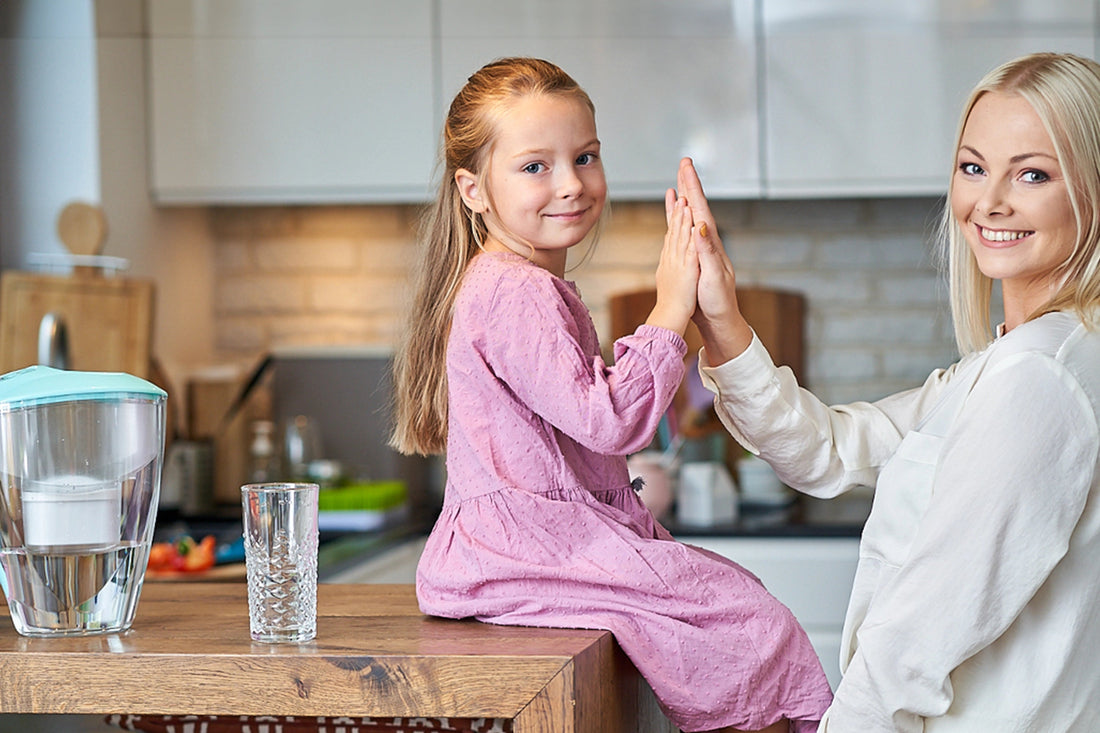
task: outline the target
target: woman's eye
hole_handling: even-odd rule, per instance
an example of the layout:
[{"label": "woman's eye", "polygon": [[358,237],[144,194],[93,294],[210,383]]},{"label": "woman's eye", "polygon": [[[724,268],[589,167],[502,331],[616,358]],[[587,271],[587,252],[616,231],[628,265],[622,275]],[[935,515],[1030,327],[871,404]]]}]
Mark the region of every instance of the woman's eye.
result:
[{"label": "woman's eye", "polygon": [[959,170],[964,174],[974,176],[980,175],[984,172],[980,166],[976,163],[964,162],[959,165]]},{"label": "woman's eye", "polygon": [[1043,183],[1050,179],[1050,176],[1042,171],[1033,169],[1030,169],[1023,172],[1019,178],[1026,183]]},{"label": "woman's eye", "polygon": [[539,163],[531,163],[523,167],[523,172],[534,174],[540,172],[543,168],[543,164]]}]

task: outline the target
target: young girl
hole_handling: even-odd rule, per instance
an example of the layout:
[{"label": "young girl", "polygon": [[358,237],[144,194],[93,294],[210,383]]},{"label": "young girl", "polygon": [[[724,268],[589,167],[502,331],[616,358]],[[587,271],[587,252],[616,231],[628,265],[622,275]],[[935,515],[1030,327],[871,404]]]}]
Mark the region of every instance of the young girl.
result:
[{"label": "young girl", "polygon": [[573,284],[564,279],[567,250],[585,239],[600,219],[607,195],[592,105],[584,91],[555,65],[535,59],[515,58],[497,61],[476,72],[452,102],[444,129],[445,172],[431,217],[410,332],[395,364],[397,449],[425,454],[447,451],[447,485],[443,507],[417,569],[417,594],[424,613],[504,624],[608,629],[651,685],[670,719],[686,731],[727,730],[813,730],[832,697],[823,672],[805,634],[790,614],[742,567],[673,540],[643,506],[631,485],[624,457],[648,445],[683,376],[684,331],[694,309],[699,268],[687,205],[669,193],[669,227],[657,272],[658,302],[645,324],[615,344],[615,365],[604,364],[591,318]]}]

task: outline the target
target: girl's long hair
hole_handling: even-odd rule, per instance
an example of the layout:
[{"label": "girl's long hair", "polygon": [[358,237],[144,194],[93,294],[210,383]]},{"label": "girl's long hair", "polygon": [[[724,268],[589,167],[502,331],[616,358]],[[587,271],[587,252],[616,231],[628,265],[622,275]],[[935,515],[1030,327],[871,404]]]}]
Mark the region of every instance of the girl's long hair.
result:
[{"label": "girl's long hair", "polygon": [[[968,117],[977,101],[988,92],[1018,94],[1033,107],[1051,138],[1067,187],[1077,226],[1077,242],[1070,256],[1059,265],[1057,275],[1062,283],[1046,304],[1030,315],[1029,320],[1052,311],[1074,309],[1089,326],[1100,301],[1100,120],[1100,63],[1070,54],[1038,53],[1011,60],[987,74],[972,91],[964,107],[956,138],[956,155]],[[982,274],[950,207],[954,178],[953,171],[941,224],[940,259],[946,260],[956,341],[962,355],[986,348],[992,337],[990,310],[993,281]]]},{"label": "girl's long hair", "polygon": [[473,74],[451,103],[443,128],[440,167],[442,171],[438,195],[422,221],[419,239],[421,249],[413,302],[404,339],[394,357],[394,430],[389,444],[403,453],[430,455],[446,449],[448,410],[446,350],[455,298],[468,263],[478,252],[488,232],[481,216],[470,211],[461,199],[455,179],[457,170],[466,169],[480,177],[490,156],[500,116],[519,98],[540,94],[569,96],[583,101],[594,112],[592,102],[580,86],[555,64],[539,59],[518,57],[495,60]]}]

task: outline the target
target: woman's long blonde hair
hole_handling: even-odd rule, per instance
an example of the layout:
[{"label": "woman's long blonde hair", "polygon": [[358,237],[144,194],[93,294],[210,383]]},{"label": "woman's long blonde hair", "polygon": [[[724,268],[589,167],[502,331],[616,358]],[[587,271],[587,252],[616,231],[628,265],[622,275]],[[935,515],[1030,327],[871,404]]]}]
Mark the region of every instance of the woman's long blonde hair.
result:
[{"label": "woman's long blonde hair", "polygon": [[[972,91],[964,107],[956,138],[956,156],[968,117],[979,98],[988,92],[1011,93],[1023,97],[1034,109],[1051,138],[1067,187],[1077,226],[1077,243],[1069,257],[1058,268],[1062,284],[1047,303],[1029,316],[1029,320],[1051,311],[1073,309],[1088,325],[1100,300],[1100,111],[1100,63],[1070,54],[1038,53],[1012,60],[989,72]],[[992,337],[990,309],[993,281],[981,273],[950,207],[954,173],[952,174],[943,218],[940,257],[946,259],[956,343],[962,355],[986,348]]]},{"label": "woman's long blonde hair", "polygon": [[513,102],[530,95],[563,95],[583,101],[595,113],[590,98],[571,77],[554,64],[540,59],[518,57],[495,60],[473,74],[451,103],[443,128],[440,165],[442,172],[438,195],[422,222],[419,239],[421,252],[414,298],[403,343],[396,353],[394,363],[394,430],[389,444],[403,453],[429,455],[446,450],[448,407],[446,349],[455,297],[467,266],[488,234],[482,217],[466,208],[457,188],[455,173],[462,168],[482,177],[496,136],[498,120]]}]

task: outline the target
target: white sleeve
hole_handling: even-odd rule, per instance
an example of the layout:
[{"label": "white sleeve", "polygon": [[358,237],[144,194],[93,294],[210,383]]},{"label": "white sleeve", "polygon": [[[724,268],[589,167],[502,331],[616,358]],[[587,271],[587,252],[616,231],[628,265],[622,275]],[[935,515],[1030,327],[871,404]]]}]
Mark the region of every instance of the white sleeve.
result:
[{"label": "white sleeve", "polygon": [[[716,394],[715,409],[730,434],[750,452],[758,454],[770,463],[785,484],[800,491],[823,498],[835,496],[857,486],[874,486],[881,466],[892,456],[903,436],[939,397],[958,365],[932,373],[923,386],[872,403],[862,402],[828,407],[809,392],[799,387],[789,367],[776,367],[756,335],[746,352],[717,367],[699,367],[704,385]],[[705,351],[700,359],[700,365],[706,364]]]},{"label": "white sleeve", "polygon": [[952,670],[1000,637],[1026,606],[1067,551],[1071,537],[1086,502],[1100,443],[1095,416],[1086,395],[1060,363],[1048,357],[1026,354],[1003,361],[981,376],[941,445],[928,505],[906,558],[876,594],[858,631],[856,649],[821,731],[922,731],[924,718],[945,714],[953,701]]}]

